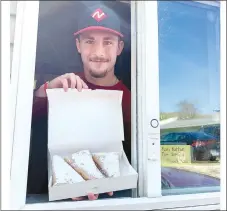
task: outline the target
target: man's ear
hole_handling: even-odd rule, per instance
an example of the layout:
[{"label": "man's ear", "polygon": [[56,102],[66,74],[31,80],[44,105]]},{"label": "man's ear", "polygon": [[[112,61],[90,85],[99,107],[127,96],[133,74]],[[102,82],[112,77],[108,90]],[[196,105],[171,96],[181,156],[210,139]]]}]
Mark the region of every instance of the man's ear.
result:
[{"label": "man's ear", "polygon": [[119,56],[121,54],[124,47],[124,43],[121,39],[121,41],[119,41],[118,46],[117,55]]},{"label": "man's ear", "polygon": [[81,53],[80,47],[80,43],[79,38],[76,38],[76,45],[78,53]]}]

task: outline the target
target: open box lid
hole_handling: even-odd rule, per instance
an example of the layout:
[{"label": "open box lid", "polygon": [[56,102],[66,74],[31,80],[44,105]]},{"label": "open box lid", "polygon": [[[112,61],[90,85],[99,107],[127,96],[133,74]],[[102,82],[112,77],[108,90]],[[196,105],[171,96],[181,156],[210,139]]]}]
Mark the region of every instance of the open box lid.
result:
[{"label": "open box lid", "polygon": [[93,90],[87,89],[80,92],[75,89],[70,89],[66,92],[62,89],[47,89],[47,93],[49,105],[48,118],[48,147],[50,151],[59,153],[66,151],[69,153],[71,151],[87,149],[93,152],[98,152],[101,150],[108,152],[109,151],[122,151],[122,142],[124,138],[122,107],[121,105],[123,92],[115,90]]}]

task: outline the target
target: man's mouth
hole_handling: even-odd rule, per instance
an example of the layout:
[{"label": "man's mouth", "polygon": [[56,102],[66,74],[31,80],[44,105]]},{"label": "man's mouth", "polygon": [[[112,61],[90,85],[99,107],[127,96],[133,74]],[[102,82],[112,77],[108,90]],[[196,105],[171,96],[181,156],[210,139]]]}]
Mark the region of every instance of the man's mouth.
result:
[{"label": "man's mouth", "polygon": [[104,63],[109,61],[107,60],[94,60],[90,59],[91,62]]}]

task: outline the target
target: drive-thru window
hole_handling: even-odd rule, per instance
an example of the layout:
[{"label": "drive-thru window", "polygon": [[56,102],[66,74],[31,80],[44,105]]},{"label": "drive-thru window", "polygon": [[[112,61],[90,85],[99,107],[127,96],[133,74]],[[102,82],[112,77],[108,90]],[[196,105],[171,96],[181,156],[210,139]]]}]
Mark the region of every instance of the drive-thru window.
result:
[{"label": "drive-thru window", "polygon": [[[220,208],[220,167],[222,140],[220,133],[220,115],[221,111],[220,102],[220,75],[222,70],[220,64],[220,27],[220,3],[216,1],[205,2],[193,1],[56,1],[36,1],[32,2],[18,1],[14,42],[14,52],[12,61],[11,80],[13,91],[13,119],[14,123],[11,129],[13,132],[11,178],[11,196],[13,200],[12,207],[18,209],[138,209],[142,210],[163,209],[170,209],[196,207],[215,209]],[[138,174],[137,187],[129,190],[122,195],[115,194],[105,199],[74,201],[70,199],[49,202],[48,197],[47,164],[47,140],[48,128],[47,121],[34,121],[34,104],[37,91],[41,88],[47,88],[53,79],[67,73],[73,73],[81,77],[83,70],[83,64],[76,45],[76,37],[72,34],[78,30],[80,20],[87,8],[96,7],[112,9],[118,17],[121,26],[120,30],[123,35],[124,48],[117,59],[114,71],[117,80],[122,82],[130,94],[130,131],[124,129],[125,134],[130,133],[130,137],[124,148],[129,161],[132,166]],[[92,14],[101,22],[109,18],[104,10],[96,10],[96,14]],[[36,107],[36,111],[42,108]],[[123,118],[127,115],[123,112]]]}]

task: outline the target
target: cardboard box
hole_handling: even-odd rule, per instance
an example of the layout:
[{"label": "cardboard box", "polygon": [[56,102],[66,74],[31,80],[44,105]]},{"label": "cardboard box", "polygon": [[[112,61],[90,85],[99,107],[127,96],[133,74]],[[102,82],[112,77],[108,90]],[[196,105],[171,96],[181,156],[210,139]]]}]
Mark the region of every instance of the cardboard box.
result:
[{"label": "cardboard box", "polygon": [[[48,129],[48,157],[49,201],[59,200],[64,199],[82,196],[85,196],[89,193],[103,193],[127,189],[132,189],[137,187],[138,174],[129,163],[123,149],[122,142],[124,139],[123,119],[121,101],[122,103],[122,91],[108,90],[84,90],[80,93],[75,89],[70,89],[66,92],[62,89],[48,89],[47,91],[49,106]],[[81,150],[88,150],[92,153],[99,152],[117,152],[121,153],[120,166],[121,177],[107,178],[91,180],[73,184],[67,184],[59,186],[52,186],[52,176],[51,159],[53,155],[57,155],[64,156],[72,154]]]}]

